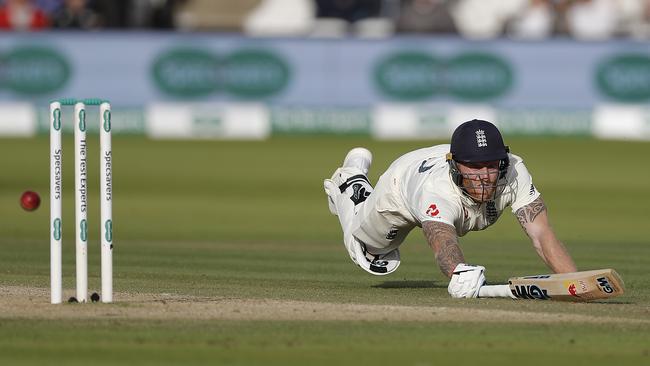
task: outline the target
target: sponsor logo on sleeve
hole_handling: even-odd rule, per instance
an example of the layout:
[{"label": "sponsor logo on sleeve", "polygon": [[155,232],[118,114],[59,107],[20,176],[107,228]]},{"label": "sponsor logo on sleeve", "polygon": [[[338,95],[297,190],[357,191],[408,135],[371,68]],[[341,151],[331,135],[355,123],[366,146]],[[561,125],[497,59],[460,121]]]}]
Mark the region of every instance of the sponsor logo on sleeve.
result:
[{"label": "sponsor logo on sleeve", "polygon": [[440,212],[436,204],[431,204],[428,208],[426,212],[426,215],[433,217],[436,217]]}]

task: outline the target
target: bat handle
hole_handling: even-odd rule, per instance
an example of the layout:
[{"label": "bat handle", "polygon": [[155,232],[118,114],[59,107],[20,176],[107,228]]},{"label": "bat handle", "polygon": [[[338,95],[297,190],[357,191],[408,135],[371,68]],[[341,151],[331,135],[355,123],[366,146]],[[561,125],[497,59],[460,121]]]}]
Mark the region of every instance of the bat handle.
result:
[{"label": "bat handle", "polygon": [[479,298],[495,297],[499,297],[514,298],[510,289],[510,285],[484,285],[479,290]]}]

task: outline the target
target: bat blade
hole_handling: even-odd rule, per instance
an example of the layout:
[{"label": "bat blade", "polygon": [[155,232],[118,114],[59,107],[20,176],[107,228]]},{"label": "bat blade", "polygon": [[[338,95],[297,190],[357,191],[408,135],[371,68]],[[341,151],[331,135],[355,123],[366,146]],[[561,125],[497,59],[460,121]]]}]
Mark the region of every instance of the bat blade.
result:
[{"label": "bat blade", "polygon": [[623,281],[616,271],[612,269],[601,269],[569,273],[537,275],[510,278],[507,285],[484,286],[480,289],[479,297],[510,297],[520,299],[555,300],[560,301],[572,301],[577,302],[611,298],[623,294],[625,290]]},{"label": "bat blade", "polygon": [[609,298],[618,296],[624,293],[624,284],[621,278],[615,270],[610,269],[595,270],[569,273],[528,276],[510,278],[508,283],[511,291],[514,297],[524,299],[549,299],[561,301],[586,301]]}]

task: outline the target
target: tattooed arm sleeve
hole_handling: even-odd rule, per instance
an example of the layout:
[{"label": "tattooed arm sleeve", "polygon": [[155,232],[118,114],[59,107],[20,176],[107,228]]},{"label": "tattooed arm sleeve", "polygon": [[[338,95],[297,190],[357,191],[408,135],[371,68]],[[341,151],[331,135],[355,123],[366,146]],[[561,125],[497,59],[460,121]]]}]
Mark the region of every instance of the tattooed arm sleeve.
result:
[{"label": "tattooed arm sleeve", "polygon": [[541,196],[529,204],[517,210],[515,214],[524,231],[531,240],[534,247],[538,254],[547,265],[556,273],[575,272],[577,269],[571,257],[562,242],[556,236],[549,223],[547,209],[541,197]]},{"label": "tattooed arm sleeve", "polygon": [[454,268],[460,263],[464,263],[464,257],[458,243],[457,235],[454,227],[445,223],[430,221],[425,221],[422,225],[423,231],[429,245],[434,251],[436,260],[442,273],[451,278]]},{"label": "tattooed arm sleeve", "polygon": [[516,211],[516,216],[520,224],[524,230],[528,235],[528,231],[526,229],[526,224],[534,222],[537,217],[541,212],[546,211],[546,207],[541,197],[541,196],[532,202]]}]

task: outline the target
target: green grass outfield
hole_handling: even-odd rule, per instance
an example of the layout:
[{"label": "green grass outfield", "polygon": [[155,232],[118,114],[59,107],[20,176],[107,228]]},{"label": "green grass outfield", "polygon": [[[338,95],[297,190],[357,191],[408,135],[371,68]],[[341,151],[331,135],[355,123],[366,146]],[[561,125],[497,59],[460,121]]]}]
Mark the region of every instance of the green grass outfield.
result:
[{"label": "green grass outfield", "polygon": [[[547,204],[553,226],[581,269],[616,268],[625,280],[628,293],[611,301],[583,304],[497,299],[457,300],[448,298],[445,279],[440,273],[420,231],[414,231],[402,248],[402,265],[394,275],[376,278],[353,266],[344,249],[337,219],[328,213],[321,180],[331,175],[349,148],[362,145],[372,149],[375,159],[369,176],[373,182],[398,155],[433,142],[422,141],[380,142],[358,137],[327,137],[277,138],[262,142],[202,141],[153,141],[131,136],[114,136],[114,286],[116,293],[170,294],[195,298],[278,300],[377,306],[390,305],[419,308],[505,311],[520,315],[517,321],[487,319],[474,321],[394,319],[369,320],[361,314],[360,320],[242,319],[187,317],[171,319],[104,315],[116,308],[127,314],[136,307],[128,303],[46,306],[47,312],[24,317],[0,313],[0,365],[88,364],[153,365],[173,364],[354,365],[374,364],[429,365],[479,363],[489,365],[520,363],[528,365],[637,365],[650,363],[650,241],[647,234],[650,175],[645,157],[650,156],[650,143],[593,141],[588,139],[506,138],[513,152],[522,156]],[[49,185],[48,136],[31,139],[0,139],[0,287],[49,289]],[[505,213],[498,223],[486,231],[469,234],[460,241],[468,262],[486,265],[488,282],[502,282],[510,276],[548,272],[511,214]],[[68,294],[74,287],[74,178],[72,138],[66,138],[64,156],[64,286]],[[95,139],[89,145],[90,168],[89,293],[99,289],[98,145]],[[19,208],[19,195],[28,188],[40,192],[43,202],[39,210],[29,213]],[[98,317],[67,318],[56,316],[59,310],[98,308]],[[6,308],[16,300],[3,295],[0,304]],[[46,304],[50,297],[40,296],[26,301]],[[548,320],[536,320],[535,313]]]}]

